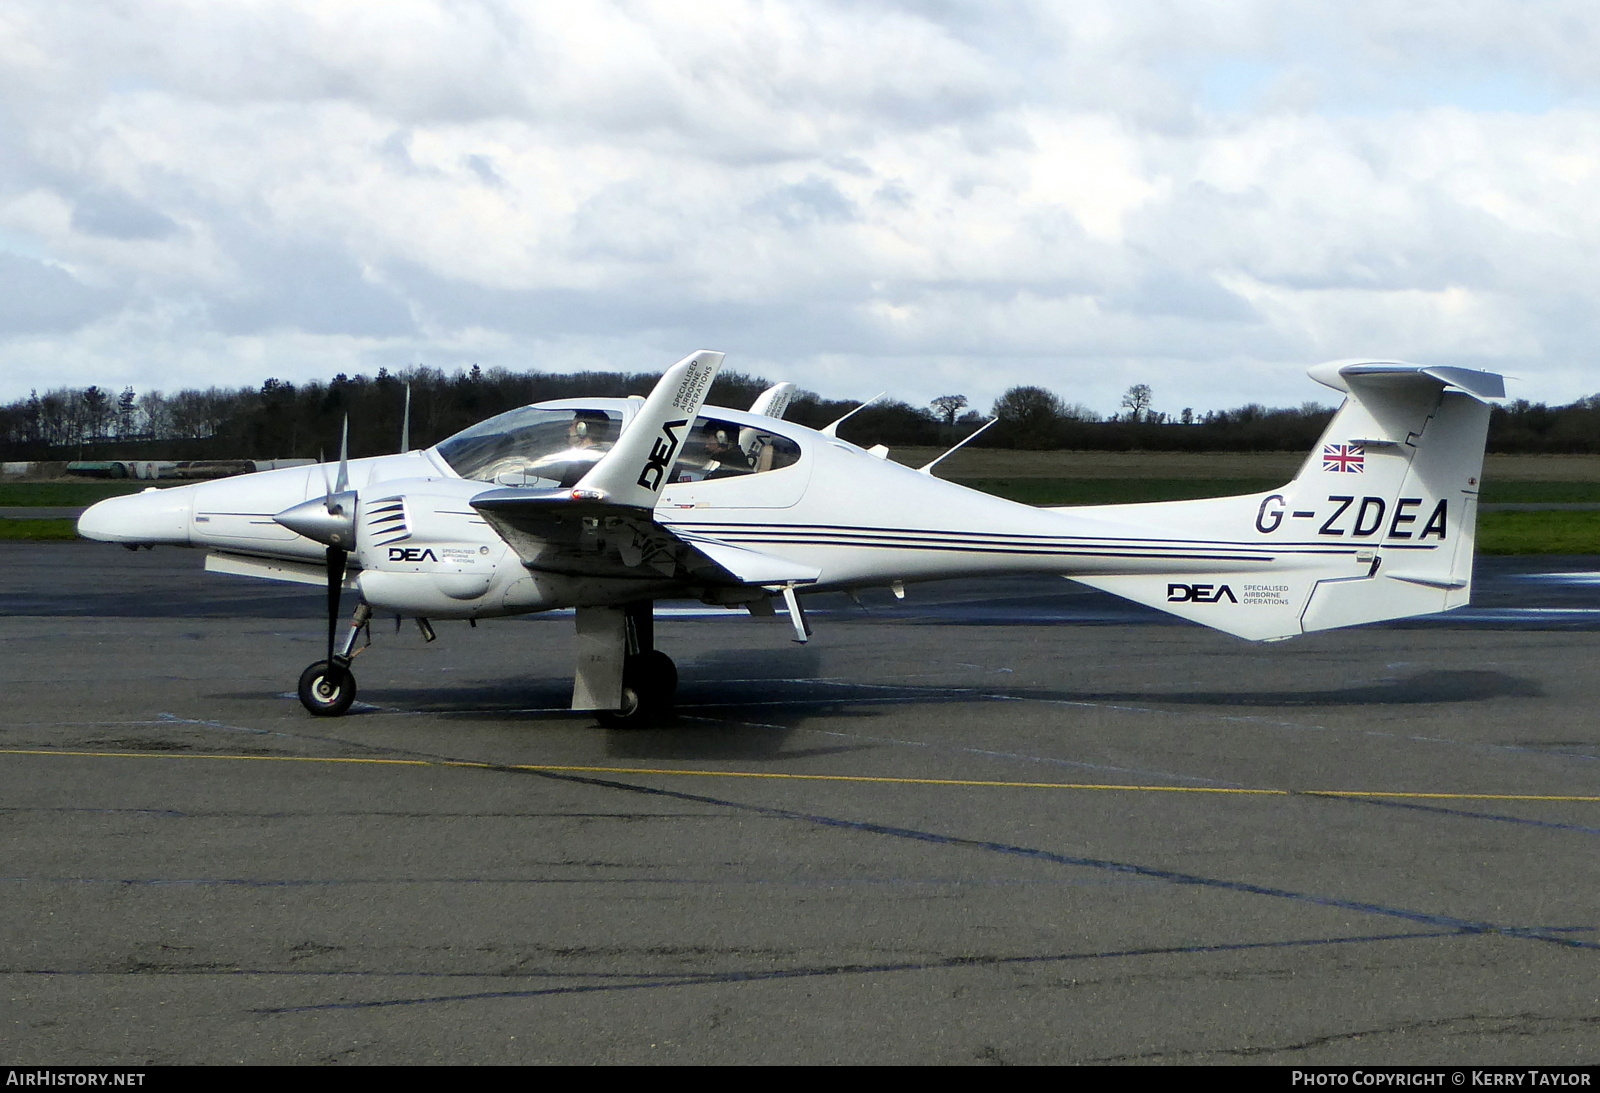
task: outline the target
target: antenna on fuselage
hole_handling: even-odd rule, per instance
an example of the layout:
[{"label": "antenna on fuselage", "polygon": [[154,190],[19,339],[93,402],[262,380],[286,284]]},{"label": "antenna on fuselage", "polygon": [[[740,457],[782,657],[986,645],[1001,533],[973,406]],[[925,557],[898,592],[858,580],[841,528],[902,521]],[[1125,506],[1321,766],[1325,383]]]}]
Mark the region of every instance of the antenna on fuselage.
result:
[{"label": "antenna on fuselage", "polygon": [[837,429],[845,421],[857,413],[884,397],[887,392],[881,392],[859,405],[819,431],[824,435],[831,437],[837,437]]},{"label": "antenna on fuselage", "polygon": [[919,473],[927,474],[931,476],[933,467],[974,439],[997,422],[999,418],[992,418],[962,440],[933,460],[917,469]]}]

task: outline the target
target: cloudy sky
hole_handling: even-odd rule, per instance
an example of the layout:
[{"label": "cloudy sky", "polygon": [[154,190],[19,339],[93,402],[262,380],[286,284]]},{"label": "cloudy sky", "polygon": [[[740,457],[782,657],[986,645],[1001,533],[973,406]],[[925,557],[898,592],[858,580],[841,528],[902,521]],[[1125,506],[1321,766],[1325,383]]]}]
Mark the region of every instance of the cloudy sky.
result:
[{"label": "cloudy sky", "polygon": [[914,403],[957,391],[983,407],[1008,386],[1034,383],[1107,413],[1130,383],[1149,383],[1159,410],[1333,399],[1302,374],[1316,360],[1367,355],[1493,369],[1520,376],[1514,395],[1559,403],[1600,391],[1600,12],[1590,0],[1107,2],[655,2],[439,0],[113,0],[93,5],[10,0],[0,9],[0,401],[63,385],[174,389],[316,378],[389,366],[655,370],[700,347],[727,350],[729,365],[842,397],[889,392]]}]

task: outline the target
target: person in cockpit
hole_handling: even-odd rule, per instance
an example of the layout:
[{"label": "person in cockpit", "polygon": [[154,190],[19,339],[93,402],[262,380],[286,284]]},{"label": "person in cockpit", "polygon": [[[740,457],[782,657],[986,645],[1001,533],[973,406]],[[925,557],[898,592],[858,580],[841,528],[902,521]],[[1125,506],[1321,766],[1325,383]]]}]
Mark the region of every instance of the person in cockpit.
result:
[{"label": "person in cockpit", "polygon": [[568,448],[552,458],[567,463],[558,480],[559,487],[566,488],[575,485],[612,445],[615,439],[611,434],[612,422],[604,412],[579,410],[567,428]]},{"label": "person in cockpit", "polygon": [[728,424],[720,422],[709,422],[706,427],[703,441],[705,474],[707,479],[744,475],[751,472],[750,460],[737,443],[737,430]]}]

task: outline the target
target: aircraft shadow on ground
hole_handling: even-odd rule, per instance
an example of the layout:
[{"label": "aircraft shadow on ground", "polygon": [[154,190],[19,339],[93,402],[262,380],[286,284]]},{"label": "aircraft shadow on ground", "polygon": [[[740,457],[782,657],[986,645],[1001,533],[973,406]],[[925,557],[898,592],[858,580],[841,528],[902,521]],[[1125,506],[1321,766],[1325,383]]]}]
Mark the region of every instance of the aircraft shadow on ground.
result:
[{"label": "aircraft shadow on ground", "polygon": [[1405,676],[1317,690],[1229,690],[1173,692],[1152,689],[1111,692],[1014,690],[1018,696],[1091,702],[1138,702],[1206,706],[1285,707],[1422,705],[1471,702],[1502,698],[1540,698],[1545,692],[1536,681],[1493,670],[1427,670]]},{"label": "aircraft shadow on ground", "polygon": [[[870,743],[791,749],[793,733],[825,723],[830,717],[876,718],[907,706],[937,704],[989,706],[998,698],[1059,703],[1248,708],[1292,708],[1430,705],[1542,697],[1543,689],[1532,680],[1493,670],[1428,670],[1394,678],[1315,690],[1227,690],[1174,692],[1152,689],[1108,691],[1028,687],[978,688],[968,686],[862,687],[821,675],[820,657],[808,650],[738,650],[699,656],[684,673],[675,709],[653,728],[604,730],[606,758],[621,761],[778,761],[858,751]],[[593,714],[568,712],[570,681],[556,678],[461,684],[452,688],[384,689],[369,696],[373,705],[426,712],[455,721],[564,725],[593,724]]]},{"label": "aircraft shadow on ground", "polygon": [[856,751],[860,745],[789,748],[792,734],[833,704],[818,705],[818,692],[828,686],[818,649],[803,648],[709,650],[697,652],[683,667],[675,708],[657,727],[641,730],[611,730],[606,737],[606,755],[614,760],[669,760],[758,762],[797,759]]}]

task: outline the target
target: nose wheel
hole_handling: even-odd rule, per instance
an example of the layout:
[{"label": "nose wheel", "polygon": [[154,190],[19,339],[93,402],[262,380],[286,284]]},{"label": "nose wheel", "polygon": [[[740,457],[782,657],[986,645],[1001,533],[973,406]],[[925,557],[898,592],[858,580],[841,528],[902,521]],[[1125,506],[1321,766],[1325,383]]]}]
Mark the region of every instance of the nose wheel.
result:
[{"label": "nose wheel", "polygon": [[298,682],[298,696],[305,709],[314,716],[325,717],[341,716],[349,710],[356,697],[356,683],[349,666],[355,654],[358,639],[367,632],[372,612],[370,606],[363,602],[357,608],[342,647],[335,650],[330,643],[330,657],[307,666]]},{"label": "nose wheel", "polygon": [[332,717],[342,715],[348,711],[355,698],[356,682],[347,665],[337,657],[331,665],[328,661],[319,661],[307,667],[299,679],[298,696],[303,706],[314,716]]}]

